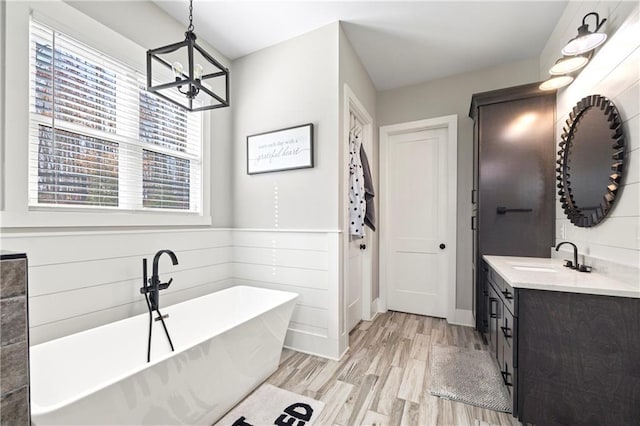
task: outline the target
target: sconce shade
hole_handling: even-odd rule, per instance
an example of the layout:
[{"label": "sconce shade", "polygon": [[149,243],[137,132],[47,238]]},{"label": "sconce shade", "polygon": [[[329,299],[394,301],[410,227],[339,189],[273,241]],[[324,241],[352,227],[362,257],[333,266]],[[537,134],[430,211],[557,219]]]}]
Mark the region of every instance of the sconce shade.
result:
[{"label": "sconce shade", "polygon": [[556,61],[549,71],[550,75],[561,75],[571,73],[580,69],[587,64],[589,59],[584,56],[578,55],[576,56],[564,57]]},{"label": "sconce shade", "polygon": [[[562,50],[563,55],[569,56],[573,56],[588,52],[603,44],[606,40],[608,36],[604,33],[598,33],[598,31],[602,25],[606,22],[606,18],[600,21],[599,14],[592,12],[583,17],[582,25],[578,29],[578,35],[567,44]],[[596,28],[594,32],[590,32],[586,19],[590,16],[595,16],[596,22]]]},{"label": "sconce shade", "polygon": [[607,35],[603,33],[591,33],[586,35],[576,38],[572,40],[562,49],[562,53],[568,56],[579,55],[583,53],[591,51],[605,42],[607,38]]},{"label": "sconce shade", "polygon": [[540,90],[548,91],[549,90],[555,90],[559,88],[563,87],[571,83],[574,78],[570,76],[562,75],[564,76],[559,76],[553,77],[543,82],[539,87]]}]

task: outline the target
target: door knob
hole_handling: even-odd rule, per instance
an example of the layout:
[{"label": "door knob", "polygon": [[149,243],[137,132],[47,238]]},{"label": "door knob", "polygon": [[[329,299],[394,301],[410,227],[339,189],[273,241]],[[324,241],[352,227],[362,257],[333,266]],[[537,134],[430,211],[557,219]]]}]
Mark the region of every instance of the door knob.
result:
[{"label": "door knob", "polygon": [[360,244],[359,248],[362,250],[365,250],[366,248],[366,244]]},{"label": "door knob", "polygon": [[447,246],[443,243],[442,242],[439,246],[440,249],[445,249],[446,247]]}]

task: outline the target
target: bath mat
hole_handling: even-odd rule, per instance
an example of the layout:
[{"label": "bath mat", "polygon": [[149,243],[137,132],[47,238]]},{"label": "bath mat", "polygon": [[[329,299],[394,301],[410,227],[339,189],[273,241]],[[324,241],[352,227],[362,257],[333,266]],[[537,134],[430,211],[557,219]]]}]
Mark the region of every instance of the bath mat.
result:
[{"label": "bath mat", "polygon": [[496,411],[511,413],[512,408],[509,394],[505,386],[500,372],[491,352],[455,347],[434,345],[432,349],[430,369],[431,374],[430,389],[431,394],[444,398]]},{"label": "bath mat", "polygon": [[222,418],[215,426],[247,426],[282,425],[311,426],[319,416],[325,404],[320,401],[278,388],[269,384],[263,384]]}]

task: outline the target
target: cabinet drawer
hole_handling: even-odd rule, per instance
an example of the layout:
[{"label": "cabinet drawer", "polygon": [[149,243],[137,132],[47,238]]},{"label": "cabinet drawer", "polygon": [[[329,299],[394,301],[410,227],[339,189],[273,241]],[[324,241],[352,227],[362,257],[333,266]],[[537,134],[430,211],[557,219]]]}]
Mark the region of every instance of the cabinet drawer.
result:
[{"label": "cabinet drawer", "polygon": [[506,307],[511,313],[515,313],[515,309],[514,305],[515,295],[514,290],[506,281],[502,280],[503,285],[501,287],[501,292]]},{"label": "cabinet drawer", "polygon": [[515,339],[515,334],[516,334],[514,318],[512,314],[509,310],[505,309],[502,313],[503,317],[501,328],[501,335],[504,339],[506,344],[513,347],[513,343]]},{"label": "cabinet drawer", "polygon": [[515,309],[514,298],[515,296],[513,287],[506,282],[502,277],[491,268],[489,268],[488,275],[489,281],[493,283],[501,298],[508,310],[510,310],[513,314]]},{"label": "cabinet drawer", "polygon": [[515,378],[515,372],[512,361],[512,355],[511,358],[508,355],[508,345],[505,345],[504,350],[505,348],[504,358],[500,365],[501,374],[504,382],[510,395],[513,396],[514,390]]},{"label": "cabinet drawer", "polygon": [[512,327],[508,327],[506,324],[501,327],[500,333],[500,337],[503,342],[503,356],[505,361],[508,361],[510,365],[515,366],[514,352],[513,331]]}]

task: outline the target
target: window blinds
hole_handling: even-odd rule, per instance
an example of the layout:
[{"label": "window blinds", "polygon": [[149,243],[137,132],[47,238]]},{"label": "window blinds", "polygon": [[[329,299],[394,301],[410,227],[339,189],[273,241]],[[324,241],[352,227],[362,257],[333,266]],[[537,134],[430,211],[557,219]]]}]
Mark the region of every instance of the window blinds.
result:
[{"label": "window blinds", "polygon": [[30,74],[29,205],[72,208],[103,208],[133,210],[161,210],[201,212],[201,152],[202,126],[200,114],[189,114],[176,106],[147,92],[145,76],[130,67],[32,19],[30,34],[31,61]]}]

